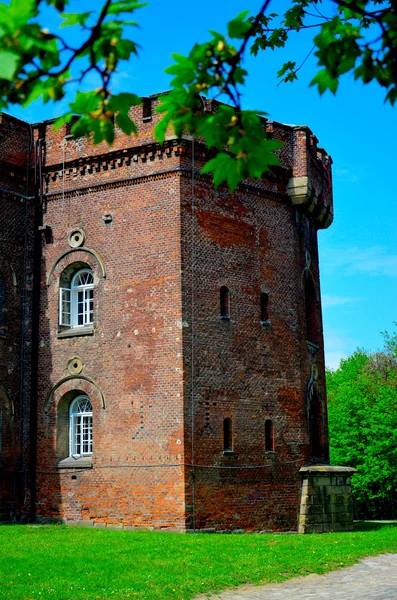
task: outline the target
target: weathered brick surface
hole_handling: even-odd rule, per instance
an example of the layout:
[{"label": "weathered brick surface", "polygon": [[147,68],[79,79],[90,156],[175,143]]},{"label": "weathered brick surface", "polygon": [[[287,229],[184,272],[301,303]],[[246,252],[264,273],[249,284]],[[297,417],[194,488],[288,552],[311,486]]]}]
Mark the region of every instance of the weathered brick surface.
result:
[{"label": "weathered brick surface", "polygon": [[[66,128],[54,133],[49,123],[33,128],[34,139],[43,138],[43,185],[42,224],[51,228],[41,235],[40,298],[38,345],[38,408],[37,459],[37,513],[43,517],[128,527],[246,529],[296,529],[300,487],[299,468],[310,460],[310,399],[307,392],[309,380],[322,394],[323,432],[320,447],[322,460],[327,458],[326,410],[316,227],[301,208],[292,206],[286,191],[290,177],[311,176],[318,194],[328,186],[313,136],[308,128],[293,128],[268,121],[267,132],[285,143],[279,154],[283,167],[260,182],[245,182],[233,196],[224,187],[215,192],[209,179],[198,174],[207,150],[196,141],[192,180],[192,143],[187,139],[168,139],[162,149],[154,142],[152,129],[156,119],[142,121],[142,107],[134,107],[133,116],[140,128],[137,140],[119,133],[112,149],[66,138]],[[95,319],[93,335],[63,337],[58,334],[58,300],[61,273],[74,262],[91,267],[95,276]],[[76,391],[89,395],[93,405],[94,449],[90,469],[58,464],[66,457],[62,416]],[[316,345],[308,349],[305,286],[308,267],[318,292],[311,313]],[[230,288],[231,319],[219,319],[219,287]],[[232,419],[233,453],[223,453],[223,419]],[[274,423],[274,452],[264,452],[265,419]],[[84,247],[71,251],[67,236],[76,228],[85,232]],[[260,293],[269,293],[270,323],[260,323]],[[66,365],[76,355],[83,362],[83,372],[72,379]],[[27,167],[29,160],[21,141],[10,160]],[[17,399],[19,382],[30,377],[17,372],[7,379]],[[4,238],[4,255],[13,255],[10,223]],[[14,224],[17,236],[26,231],[20,215]],[[21,349],[21,332],[15,329],[16,353]],[[32,260],[31,241],[26,247],[29,265]],[[318,380],[312,377],[314,363],[319,371]],[[7,435],[2,443],[10,453]],[[12,501],[4,494],[4,506]]]},{"label": "weathered brick surface", "polygon": [[25,488],[29,456],[30,382],[31,346],[31,314],[33,235],[33,201],[28,198],[30,192],[26,178],[28,166],[29,145],[29,130],[26,124],[14,119],[2,116],[0,123],[0,158],[1,162],[0,177],[1,216],[0,221],[0,272],[5,284],[5,306],[0,307],[5,312],[5,327],[0,333],[0,417],[2,424],[0,455],[0,518],[8,518],[11,510],[18,511],[24,508]]},{"label": "weathered brick surface", "polygon": [[[184,330],[186,433],[186,454],[191,462],[191,422],[194,429],[193,462],[199,466],[187,473],[188,491],[196,497],[194,511],[190,494],[189,506],[192,521],[195,516],[197,527],[210,526],[221,528],[240,526],[250,529],[292,529],[296,527],[299,486],[298,470],[309,458],[310,452],[306,424],[306,391],[313,359],[307,348],[304,293],[301,283],[305,249],[312,254],[312,270],[318,280],[318,260],[316,232],[305,224],[305,219],[277,196],[264,193],[259,196],[248,190],[230,195],[226,190],[215,192],[208,181],[197,176],[193,190],[189,180],[183,180],[183,261],[184,321],[189,325]],[[230,321],[219,318],[219,289],[226,285],[230,292]],[[234,455],[223,454],[223,421],[232,418]],[[275,454],[265,452],[265,419],[273,420],[275,435]],[[260,294],[264,291],[269,294],[270,325],[260,323]],[[321,318],[319,305],[317,311],[319,349],[314,360],[323,373]],[[194,306],[194,334],[192,339],[192,302]],[[194,413],[192,418],[192,393],[194,401]]]}]

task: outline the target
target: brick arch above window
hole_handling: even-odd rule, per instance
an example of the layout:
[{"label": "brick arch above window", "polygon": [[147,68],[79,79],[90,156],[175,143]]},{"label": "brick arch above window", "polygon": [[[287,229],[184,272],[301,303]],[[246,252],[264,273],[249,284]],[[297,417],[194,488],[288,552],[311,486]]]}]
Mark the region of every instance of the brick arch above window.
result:
[{"label": "brick arch above window", "polygon": [[60,276],[62,272],[66,269],[73,263],[83,263],[89,266],[95,274],[99,274],[102,278],[106,278],[106,271],[104,263],[99,254],[94,250],[86,248],[79,248],[75,249],[70,249],[61,254],[54,262],[47,276],[46,283],[48,287],[51,283],[55,272]]},{"label": "brick arch above window", "polygon": [[78,390],[89,397],[93,404],[104,409],[106,409],[104,394],[98,385],[89,377],[81,374],[77,376],[68,376],[57,382],[49,392],[45,402],[44,411],[48,413],[52,404],[56,406],[65,395],[75,390]]}]

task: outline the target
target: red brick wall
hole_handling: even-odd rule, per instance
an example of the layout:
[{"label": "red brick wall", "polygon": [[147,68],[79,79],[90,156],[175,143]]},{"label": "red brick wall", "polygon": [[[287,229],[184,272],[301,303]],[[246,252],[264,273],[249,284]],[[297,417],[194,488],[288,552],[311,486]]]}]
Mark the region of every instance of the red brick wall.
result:
[{"label": "red brick wall", "polygon": [[[310,451],[306,420],[306,390],[313,360],[308,350],[306,338],[305,299],[301,284],[305,249],[312,253],[314,277],[318,286],[318,261],[316,232],[312,230],[305,242],[301,215],[285,199],[247,188],[232,195],[225,188],[215,192],[209,180],[197,175],[193,190],[190,179],[183,179],[183,253],[184,329],[186,444],[186,454],[195,467],[187,471],[188,508],[191,524],[195,515],[197,527],[264,529],[295,529],[300,485],[299,470],[309,459]],[[233,426],[233,454],[223,452],[223,420],[231,417]],[[228,286],[230,293],[230,320],[220,319],[220,286]],[[275,439],[275,453],[265,453],[265,419],[273,419]],[[269,293],[270,325],[260,324],[260,292]],[[321,312],[318,303],[316,308],[320,347],[316,354],[316,362],[323,371]],[[193,460],[191,451],[192,393],[194,410]],[[194,334],[192,339],[192,296]],[[194,219],[192,224],[192,197],[194,205]]]},{"label": "red brick wall", "polygon": [[[245,182],[233,196],[225,189],[214,191],[209,179],[196,173],[192,187],[191,142],[169,138],[162,149],[155,143],[151,129],[158,118],[143,120],[142,106],[133,108],[133,116],[140,128],[137,140],[120,134],[111,150],[103,144],[94,148],[85,140],[64,140],[66,129],[54,133],[48,123],[41,127],[40,136],[45,137],[43,172],[44,176],[43,223],[52,233],[42,238],[38,348],[37,514],[69,519],[164,528],[204,527],[284,530],[296,527],[299,487],[298,470],[310,459],[308,385],[315,363],[320,372],[317,388],[325,393],[320,300],[316,297],[313,312],[318,334],[318,348],[308,349],[304,283],[307,272],[307,250],[311,257],[310,274],[319,293],[317,234],[302,212],[292,206],[286,191],[290,176],[311,175],[318,185],[327,185],[311,131],[268,122],[267,131],[285,143],[280,153],[283,168],[259,182]],[[75,262],[88,265],[95,274],[95,314],[93,335],[60,338],[58,323],[59,284],[62,271]],[[91,469],[59,468],[58,462],[69,453],[59,444],[65,435],[68,403],[74,393],[88,394],[93,404],[94,443]],[[224,284],[230,289],[231,320],[219,319],[219,289]],[[223,454],[223,419],[232,418],[234,454]],[[85,233],[85,246],[71,253],[67,237],[76,227]],[[265,419],[274,420],[275,452],[265,453]],[[269,293],[270,324],[260,324],[260,292]],[[73,380],[67,368],[68,361],[77,355],[83,363],[82,373]],[[195,163],[198,170],[205,155],[205,148],[196,142]],[[322,454],[328,453],[325,429]],[[111,214],[112,222],[105,224],[103,216]],[[12,253],[9,237],[5,248]],[[21,221],[15,227],[21,235]],[[22,172],[16,179],[22,185]]]},{"label": "red brick wall", "polygon": [[[54,242],[43,247],[42,291],[40,336],[43,342],[40,358],[39,448],[38,513],[48,515],[61,514],[69,519],[88,519],[132,525],[181,526],[184,515],[183,465],[183,443],[182,354],[181,328],[179,175],[157,177],[155,173],[162,163],[140,163],[137,169],[142,178],[137,184],[112,188],[53,196],[49,195],[45,215],[45,223],[51,225]],[[48,413],[43,410],[49,389],[67,375],[67,361],[76,354],[84,363],[83,374],[93,379],[104,395],[106,408],[94,402],[94,436],[93,469],[79,473],[72,481],[70,470],[56,470],[55,439],[57,412],[56,402],[50,402]],[[93,336],[57,339],[59,272],[75,259],[87,263],[96,274],[95,297],[95,330]],[[44,283],[53,263],[68,249],[67,237],[73,227],[81,228],[86,236],[86,246],[99,254],[107,271],[104,279],[96,260],[82,250],[68,255],[57,268],[48,287]],[[118,170],[123,177],[135,174],[136,164]],[[114,220],[108,226],[102,220],[103,214],[111,214]],[[166,159],[169,168],[178,164],[175,158]],[[97,183],[106,180],[106,172],[96,177]]]}]

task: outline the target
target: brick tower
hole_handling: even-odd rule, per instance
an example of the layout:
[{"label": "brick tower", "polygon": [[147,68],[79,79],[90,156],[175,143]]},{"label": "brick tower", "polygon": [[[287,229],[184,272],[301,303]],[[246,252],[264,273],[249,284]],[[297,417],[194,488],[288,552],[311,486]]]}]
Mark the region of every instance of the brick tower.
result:
[{"label": "brick tower", "polygon": [[[94,146],[86,139],[73,140],[65,126],[55,134],[50,121],[30,126],[4,114],[0,126],[1,189],[3,209],[0,244],[0,476],[0,505],[3,516],[12,512],[93,524],[175,529],[296,529],[300,490],[299,468],[328,461],[328,450],[317,232],[332,222],[331,160],[308,128],[263,121],[269,135],[285,143],[279,153],[282,166],[259,182],[244,181],[233,195],[226,188],[214,189],[209,178],[199,174],[208,152],[199,142],[170,135],[161,148],[152,136],[159,96],[152,96],[131,111],[140,133],[133,139],[118,133],[113,147]],[[216,110],[216,104],[207,101],[206,110]]]}]

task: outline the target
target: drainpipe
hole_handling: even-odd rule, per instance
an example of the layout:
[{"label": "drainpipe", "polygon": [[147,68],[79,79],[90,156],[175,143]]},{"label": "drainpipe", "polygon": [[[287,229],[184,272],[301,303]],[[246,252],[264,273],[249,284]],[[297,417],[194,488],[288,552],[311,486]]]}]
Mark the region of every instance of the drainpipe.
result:
[{"label": "drainpipe", "polygon": [[35,189],[34,212],[33,269],[32,302],[32,343],[31,366],[31,395],[30,418],[30,495],[31,502],[30,513],[30,521],[36,521],[36,472],[37,450],[37,410],[39,344],[40,283],[41,269],[41,232],[39,228],[42,223],[43,185],[43,165],[44,147],[45,141],[42,128],[39,126],[39,138],[36,143],[35,151]]}]

